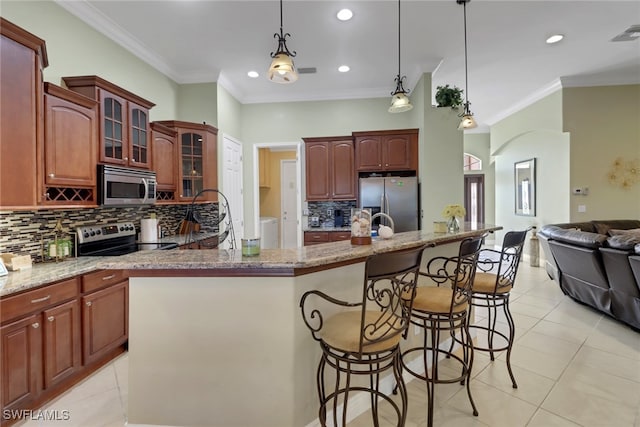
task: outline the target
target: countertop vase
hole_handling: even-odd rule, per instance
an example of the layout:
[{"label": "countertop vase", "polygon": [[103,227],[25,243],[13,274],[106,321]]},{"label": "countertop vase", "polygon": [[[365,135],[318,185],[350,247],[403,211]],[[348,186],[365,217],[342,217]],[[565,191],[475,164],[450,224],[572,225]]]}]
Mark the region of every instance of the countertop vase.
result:
[{"label": "countertop vase", "polygon": [[454,216],[452,216],[447,222],[447,231],[451,233],[454,233],[459,231],[460,230],[460,226],[458,218]]}]

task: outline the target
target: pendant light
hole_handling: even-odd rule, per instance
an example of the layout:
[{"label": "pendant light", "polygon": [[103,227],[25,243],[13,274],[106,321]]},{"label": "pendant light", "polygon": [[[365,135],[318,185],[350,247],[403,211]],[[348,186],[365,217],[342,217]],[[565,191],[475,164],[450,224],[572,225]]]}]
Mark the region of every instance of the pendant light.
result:
[{"label": "pendant light", "polygon": [[282,0],[280,0],[280,33],[275,33],[273,37],[278,39],[278,46],[276,51],[270,54],[271,58],[273,58],[268,73],[268,79],[274,82],[285,84],[294,82],[299,78],[293,62],[292,58],[296,56],[296,52],[290,52],[287,47],[285,39],[291,35],[283,32],[283,23]]},{"label": "pendant light", "polygon": [[391,94],[392,96],[391,105],[388,110],[391,113],[398,113],[411,110],[413,107],[407,95],[409,91],[404,89],[403,84],[403,80],[407,77],[401,76],[400,65],[401,64],[400,57],[400,52],[401,48],[400,37],[401,30],[400,19],[400,0],[398,0],[398,73],[395,79],[396,86],[395,90]]},{"label": "pendant light", "polygon": [[468,99],[468,79],[467,56],[467,32],[466,9],[466,4],[471,0],[456,0],[457,4],[462,4],[464,13],[464,34],[465,56],[465,98],[464,109],[460,116],[462,119],[458,127],[459,130],[476,128],[477,124],[470,109],[470,103]]}]

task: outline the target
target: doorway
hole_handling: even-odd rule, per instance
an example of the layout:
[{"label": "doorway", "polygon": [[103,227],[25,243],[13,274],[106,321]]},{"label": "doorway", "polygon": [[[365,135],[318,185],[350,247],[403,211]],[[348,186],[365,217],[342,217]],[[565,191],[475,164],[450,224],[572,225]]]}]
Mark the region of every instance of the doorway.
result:
[{"label": "doorway", "polygon": [[[278,226],[277,234],[279,247],[284,247],[286,238],[288,247],[296,247],[301,245],[302,233],[300,228],[302,209],[300,186],[301,179],[300,152],[301,143],[256,143],[253,150],[254,195],[254,228],[259,235],[262,222],[271,218],[276,218]],[[289,233],[285,236],[282,192],[283,188],[281,175],[283,171],[280,163],[285,160],[290,162],[289,167],[285,172],[290,176],[286,179],[294,186],[291,190],[288,184],[285,190],[290,191],[292,197],[288,197],[286,216],[288,228],[295,221],[295,228],[289,228]],[[293,197],[293,204],[289,203]],[[269,168],[266,172],[263,168]],[[292,175],[296,179],[291,179]]]},{"label": "doorway", "polygon": [[464,174],[464,205],[466,212],[465,221],[476,223],[485,223],[485,211],[484,207],[485,203],[484,178],[484,174]]}]

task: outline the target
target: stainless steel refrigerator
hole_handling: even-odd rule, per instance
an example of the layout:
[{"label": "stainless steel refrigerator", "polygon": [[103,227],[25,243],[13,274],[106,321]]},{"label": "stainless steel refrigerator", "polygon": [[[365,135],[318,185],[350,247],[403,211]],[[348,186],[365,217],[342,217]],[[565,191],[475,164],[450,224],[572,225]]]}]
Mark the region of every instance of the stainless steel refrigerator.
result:
[{"label": "stainless steel refrigerator", "polygon": [[[392,217],[396,232],[419,230],[419,194],[417,177],[369,177],[367,178],[360,178],[359,185],[360,207],[371,209],[372,213],[382,212],[387,214]],[[380,223],[389,225],[384,221],[379,221],[375,220],[373,224],[373,228],[377,228]]]}]

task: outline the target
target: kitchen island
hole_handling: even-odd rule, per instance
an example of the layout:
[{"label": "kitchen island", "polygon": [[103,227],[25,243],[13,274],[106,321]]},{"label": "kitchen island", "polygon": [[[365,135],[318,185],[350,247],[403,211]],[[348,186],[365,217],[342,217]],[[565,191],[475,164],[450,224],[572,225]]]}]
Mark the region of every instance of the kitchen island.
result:
[{"label": "kitchen island", "polygon": [[[370,246],[352,246],[348,240],[293,249],[265,249],[256,257],[243,257],[240,250],[178,250],[141,252],[103,261],[97,265],[101,268],[126,270],[129,277],[129,380],[128,425],[197,426],[305,426],[317,423],[316,371],[321,352],[302,320],[299,305],[301,294],[312,289],[319,289],[339,299],[354,300],[361,298],[365,258],[371,254],[389,252],[426,244],[433,246],[424,253],[424,261],[434,256],[456,254],[459,240],[502,228],[483,224],[466,224],[460,232],[439,234],[423,231],[400,233],[387,240],[374,240]],[[353,409],[356,416],[359,405],[353,404]]]}]

